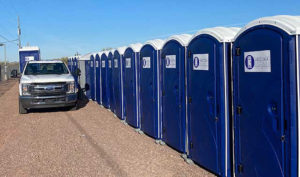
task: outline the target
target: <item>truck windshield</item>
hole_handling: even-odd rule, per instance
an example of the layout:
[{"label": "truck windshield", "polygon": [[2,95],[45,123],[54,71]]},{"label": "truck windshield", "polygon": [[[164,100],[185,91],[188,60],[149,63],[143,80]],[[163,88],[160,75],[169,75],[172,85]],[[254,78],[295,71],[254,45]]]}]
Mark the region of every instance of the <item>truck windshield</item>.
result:
[{"label": "truck windshield", "polygon": [[56,74],[67,74],[69,73],[65,65],[66,64],[60,63],[28,63],[24,73],[26,75],[39,75]]}]

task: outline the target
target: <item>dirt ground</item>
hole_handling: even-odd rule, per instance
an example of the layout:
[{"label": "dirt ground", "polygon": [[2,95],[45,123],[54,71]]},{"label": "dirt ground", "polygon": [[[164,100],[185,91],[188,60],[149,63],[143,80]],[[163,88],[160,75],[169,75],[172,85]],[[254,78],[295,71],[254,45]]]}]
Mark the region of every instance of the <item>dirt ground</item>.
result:
[{"label": "dirt ground", "polygon": [[135,132],[134,129],[121,123],[119,119],[115,118],[112,113],[93,102],[89,102],[85,107],[77,111],[59,110],[51,110],[50,112],[43,110],[34,112],[24,115],[18,115],[18,84],[16,79],[5,84],[0,82],[0,176],[75,176],[92,176],[145,177],[149,176],[186,177],[191,177],[195,176],[204,177],[208,177],[215,176],[195,165],[190,165],[184,162],[179,153],[166,146],[155,144],[153,139],[145,135],[141,135]]}]

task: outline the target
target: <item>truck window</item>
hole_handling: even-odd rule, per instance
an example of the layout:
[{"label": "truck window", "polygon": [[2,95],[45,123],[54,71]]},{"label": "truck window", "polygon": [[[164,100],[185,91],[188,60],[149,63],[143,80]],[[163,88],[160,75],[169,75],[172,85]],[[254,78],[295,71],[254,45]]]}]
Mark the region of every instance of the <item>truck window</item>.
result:
[{"label": "truck window", "polygon": [[65,65],[66,64],[60,63],[28,63],[24,73],[26,75],[39,75],[56,74],[69,74],[69,73]]}]

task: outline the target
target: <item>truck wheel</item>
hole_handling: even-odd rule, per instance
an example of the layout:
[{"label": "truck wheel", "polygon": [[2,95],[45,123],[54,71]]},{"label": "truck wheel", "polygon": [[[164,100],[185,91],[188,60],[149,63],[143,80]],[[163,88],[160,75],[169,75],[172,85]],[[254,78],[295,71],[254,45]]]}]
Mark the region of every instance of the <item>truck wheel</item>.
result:
[{"label": "truck wheel", "polygon": [[28,112],[23,106],[21,102],[20,101],[19,99],[19,114],[27,114]]},{"label": "truck wheel", "polygon": [[78,103],[76,101],[76,104],[70,108],[70,111],[74,111],[78,110]]}]

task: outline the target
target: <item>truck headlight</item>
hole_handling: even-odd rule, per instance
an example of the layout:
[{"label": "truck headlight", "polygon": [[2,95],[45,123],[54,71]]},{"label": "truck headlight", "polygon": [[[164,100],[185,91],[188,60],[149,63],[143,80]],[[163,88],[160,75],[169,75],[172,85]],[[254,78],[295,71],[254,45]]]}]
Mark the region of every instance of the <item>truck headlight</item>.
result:
[{"label": "truck headlight", "polygon": [[70,82],[69,84],[68,82],[68,89],[67,93],[75,93],[76,89],[75,87],[75,83],[74,82]]},{"label": "truck headlight", "polygon": [[22,84],[22,95],[30,95],[30,94],[29,90],[30,84]]}]

